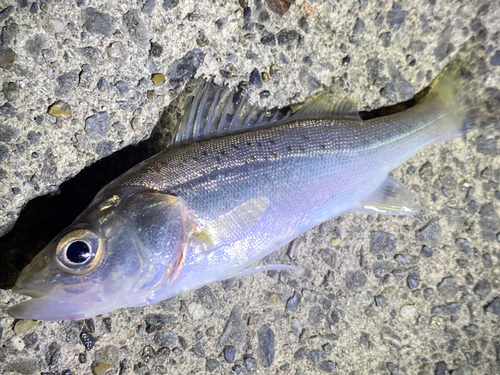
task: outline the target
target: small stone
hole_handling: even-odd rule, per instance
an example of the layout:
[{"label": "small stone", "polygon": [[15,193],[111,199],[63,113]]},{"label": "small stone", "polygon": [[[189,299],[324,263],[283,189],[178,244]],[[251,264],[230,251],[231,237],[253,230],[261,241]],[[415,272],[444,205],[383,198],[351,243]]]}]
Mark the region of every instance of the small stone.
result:
[{"label": "small stone", "polygon": [[88,332],[84,331],[80,333],[80,340],[84,346],[87,351],[90,351],[94,346],[96,341],[94,337]]},{"label": "small stone", "polygon": [[28,333],[23,339],[24,344],[26,348],[31,349],[29,348],[34,348],[35,346],[38,342],[38,336],[36,332],[30,332],[32,333]]},{"label": "small stone", "polygon": [[252,373],[256,371],[257,369],[257,361],[255,358],[251,357],[247,357],[244,361],[245,362],[245,366],[248,372]]},{"label": "small stone", "polygon": [[72,113],[71,108],[68,104],[60,100],[59,100],[50,105],[48,109],[48,114],[53,117],[65,118],[70,117]]},{"label": "small stone", "polygon": [[14,6],[10,5],[0,11],[0,22],[2,22],[8,18],[14,11]]},{"label": "small stone", "polygon": [[469,243],[466,239],[458,238],[455,241],[455,245],[457,246],[459,250],[466,254],[470,254],[471,252],[470,244]]},{"label": "small stone", "polygon": [[170,347],[170,348],[174,346],[176,337],[174,332],[170,330],[166,330],[168,331],[157,332],[154,337],[154,341],[157,345],[162,346]]},{"label": "small stone", "polygon": [[162,4],[163,9],[167,11],[168,11],[174,8],[179,4],[179,0],[164,0]]},{"label": "small stone", "polygon": [[108,36],[110,36],[114,29],[114,25],[112,19],[108,14],[98,11],[94,8],[90,7],[82,10],[82,17],[81,17],[84,21],[83,27],[91,34],[98,34]]},{"label": "small stone", "polygon": [[453,302],[443,305],[441,305],[432,307],[431,312],[432,314],[441,315],[452,315],[457,313],[461,308],[461,303],[457,302]]},{"label": "small stone", "polygon": [[462,328],[466,334],[467,336],[471,338],[476,336],[479,332],[479,327],[475,324],[472,323]]},{"label": "small stone", "polygon": [[448,371],[448,368],[446,362],[442,361],[438,362],[437,362],[435,367],[434,374],[435,375],[446,375]]},{"label": "small stone", "polygon": [[332,238],[330,241],[330,245],[335,246],[333,247],[339,246],[341,242],[340,238],[336,237],[337,238]]},{"label": "small stone", "polygon": [[483,155],[494,156],[498,155],[497,140],[493,138],[488,138],[480,136],[477,140],[476,150]]},{"label": "small stone", "polygon": [[444,300],[448,300],[453,298],[455,296],[459,289],[457,284],[453,278],[449,277],[442,279],[442,281],[437,285],[437,289],[439,294]]},{"label": "small stone", "polygon": [[107,371],[113,367],[108,364],[103,362],[93,362],[91,366],[91,370],[93,375],[105,375],[109,372]]},{"label": "small stone", "polygon": [[274,359],[275,353],[275,338],[273,330],[269,326],[264,324],[261,327],[258,332],[258,337],[259,349],[263,358],[268,367],[270,367]]},{"label": "small stone", "polygon": [[262,44],[267,45],[275,46],[276,44],[276,38],[274,33],[268,32],[260,40]]},{"label": "small stone", "polygon": [[21,351],[25,348],[25,344],[23,340],[19,337],[18,336],[14,336],[11,340],[12,346],[15,350],[20,351]]},{"label": "small stone", "polygon": [[418,287],[420,283],[420,278],[418,274],[416,273],[412,273],[408,275],[407,280],[407,284],[410,289],[414,289]]},{"label": "small stone", "polygon": [[259,70],[255,68],[252,72],[250,76],[249,82],[258,88],[262,88],[263,84],[263,82]]},{"label": "small stone", "polygon": [[282,0],[266,0],[267,5],[270,10],[279,15],[282,16],[287,13],[291,5],[292,4],[288,1]]},{"label": "small stone", "polygon": [[35,145],[39,143],[40,135],[41,134],[34,131],[30,131],[27,136],[27,138],[31,144],[35,144]]},{"label": "small stone", "polygon": [[397,28],[395,29],[400,28],[404,25],[406,18],[408,14],[408,11],[400,10],[395,10],[393,6],[393,10],[389,11],[386,18],[387,23],[390,27]]},{"label": "small stone", "polygon": [[397,102],[397,96],[395,88],[393,84],[392,83],[388,83],[380,90],[380,94],[384,97],[388,99],[393,102]]},{"label": "small stone", "polygon": [[124,14],[122,18],[123,24],[126,28],[129,35],[135,43],[139,46],[144,46],[147,42],[149,38],[148,32],[146,27],[139,14],[136,10],[130,10]]},{"label": "small stone", "polygon": [[236,365],[232,367],[232,371],[236,374],[241,374],[243,371],[243,369],[241,365]]},{"label": "small stone", "polygon": [[105,136],[109,131],[111,126],[107,112],[98,112],[98,113],[90,117],[85,120],[85,132],[89,135],[97,139]]},{"label": "small stone", "polygon": [[498,315],[500,314],[500,297],[495,297],[494,299],[485,306],[485,311]]},{"label": "small stone", "polygon": [[126,49],[123,43],[121,42],[116,42],[109,44],[105,49],[107,54],[110,59],[117,60],[125,60],[125,59],[127,55]]},{"label": "small stone", "polygon": [[2,106],[0,108],[0,112],[7,118],[12,118],[16,116],[16,111],[14,107],[8,102],[7,102]]},{"label": "small stone", "polygon": [[442,230],[439,222],[435,220],[431,220],[426,226],[421,229],[417,233],[417,240],[426,245],[431,246],[437,246],[442,236]]},{"label": "small stone", "polygon": [[223,352],[224,358],[227,363],[233,363],[234,361],[236,352],[236,348],[232,345],[226,345],[223,350]]},{"label": "small stone", "polygon": [[5,82],[3,85],[3,90],[2,90],[4,95],[9,102],[11,101],[15,101],[19,96],[19,87],[17,83],[13,82]]},{"label": "small stone", "polygon": [[18,320],[15,324],[13,329],[15,333],[20,334],[25,334],[38,324],[38,321],[34,320],[28,320],[30,319],[26,320]]},{"label": "small stone", "polygon": [[18,129],[12,126],[0,123],[0,142],[5,142],[7,143],[18,137],[19,133]]},{"label": "small stone", "polygon": [[380,295],[377,295],[373,298],[375,299],[375,303],[378,307],[382,307],[385,306],[386,302],[386,300],[384,296]]},{"label": "small stone", "polygon": [[105,157],[111,155],[112,151],[113,153],[115,143],[112,141],[100,141],[96,146],[96,150],[97,154],[101,157]]},{"label": "small stone", "polygon": [[[382,41],[382,45],[385,49],[386,48],[390,47],[391,43],[391,39],[392,33],[390,32],[384,32],[379,35],[379,39]],[[389,89],[395,92],[395,90],[393,87]],[[390,84],[388,85],[392,85],[392,86],[394,85]],[[383,95],[386,97],[388,96]]]},{"label": "small stone", "polygon": [[393,346],[396,347],[400,347],[401,345],[401,341],[400,337],[393,332],[387,329],[385,331],[381,333],[381,338],[382,340],[387,342]]},{"label": "small stone", "polygon": [[0,46],[0,68],[7,69],[5,70],[10,70],[13,66],[17,56],[15,52],[10,48],[2,46]]},{"label": "small stone", "polygon": [[406,319],[410,319],[414,318],[417,313],[417,310],[415,306],[413,305],[406,305],[400,308],[400,316]]},{"label": "small stone", "polygon": [[433,256],[433,251],[430,247],[426,246],[423,246],[421,251],[420,254],[421,257],[429,258]]},{"label": "small stone", "polygon": [[387,362],[386,365],[388,372],[389,370],[390,375],[398,375],[399,371],[399,369],[397,365],[391,362]]},{"label": "small stone", "polygon": [[200,31],[199,33],[199,37],[196,40],[196,42],[199,47],[203,47],[207,46],[210,42],[209,40],[204,33],[205,32]]},{"label": "small stone", "polygon": [[419,170],[419,173],[422,178],[429,180],[434,175],[433,170],[432,164],[429,162],[425,162]]},{"label": "small stone", "polygon": [[125,94],[129,92],[129,88],[127,84],[122,80],[120,80],[116,82],[114,86],[116,87],[121,94]]},{"label": "small stone", "polygon": [[[7,158],[9,154],[9,149],[6,145],[2,144],[0,144],[0,162],[2,162],[7,159]],[[3,169],[2,170],[3,172]]]},{"label": "small stone", "polygon": [[349,271],[347,272],[345,281],[347,289],[356,290],[362,288],[366,283],[367,282],[367,278],[366,276],[362,270],[359,270],[355,271]]},{"label": "small stone", "polygon": [[228,21],[228,18],[226,17],[219,19],[214,22],[219,30],[223,30],[226,25]]},{"label": "small stone", "polygon": [[493,241],[497,237],[500,226],[500,218],[493,205],[493,203],[487,203],[480,208],[479,215],[480,215],[479,224],[481,231],[482,238],[486,241]]},{"label": "small stone", "polygon": [[213,358],[207,358],[206,363],[206,369],[208,372],[212,372],[217,369],[220,365],[220,363],[217,359]]},{"label": "small stone", "polygon": [[490,60],[490,64],[494,66],[500,66],[500,50],[496,50],[494,54],[491,58]]},{"label": "small stone", "polygon": [[278,368],[282,371],[287,371],[289,369],[290,365],[289,363],[286,363],[282,365]]},{"label": "small stone", "polygon": [[279,75],[282,72],[283,68],[275,64],[271,64],[270,68],[269,69],[269,73],[271,77],[275,77]]},{"label": "small stone", "polygon": [[177,60],[172,63],[170,70],[168,74],[169,82],[176,88],[180,87],[181,84],[189,79],[193,78],[196,73],[198,68],[203,62],[205,55],[201,49],[197,48],[189,52],[180,59]]},{"label": "small stone", "polygon": [[376,231],[371,233],[370,242],[370,252],[374,254],[381,254],[379,253],[394,251],[396,247],[396,242],[395,237],[391,234],[384,232],[380,231]]},{"label": "small stone", "polygon": [[144,346],[141,356],[142,360],[147,363],[148,363],[154,359],[156,358],[156,354],[154,350],[150,345],[145,345],[147,346]]},{"label": "small stone", "polygon": [[99,91],[104,92],[108,88],[108,84],[107,82],[104,78],[100,78],[97,84],[97,87]]},{"label": "small stone", "polygon": [[159,57],[162,55],[163,51],[163,46],[158,43],[154,42],[151,42],[149,52],[150,56],[155,57]]},{"label": "small stone", "polygon": [[57,342],[53,342],[48,345],[47,346],[45,352],[45,359],[48,366],[53,366],[57,365],[61,354],[60,351],[60,346]]},{"label": "small stone", "polygon": [[205,312],[203,307],[200,303],[196,302],[191,302],[188,306],[188,310],[190,314],[194,320],[198,320],[202,319],[205,315]]},{"label": "small stone", "polygon": [[491,284],[487,279],[483,279],[478,281],[474,287],[473,292],[477,295],[482,299],[486,298],[491,291]]},{"label": "small stone", "polygon": [[165,75],[160,73],[157,73],[152,75],[151,79],[154,85],[158,85],[164,83],[165,81]]},{"label": "small stone", "polygon": [[112,326],[112,321],[110,317],[105,317],[104,319],[103,317],[103,322],[107,331],[110,332],[111,332]]},{"label": "small stone", "polygon": [[141,9],[142,12],[145,13],[150,14],[154,9],[156,4],[156,0],[146,0],[143,5]]},{"label": "small stone", "polygon": [[365,26],[365,24],[363,20],[359,18],[357,18],[355,24],[353,28],[353,35],[357,35],[361,34],[364,30]]},{"label": "small stone", "polygon": [[297,39],[299,35],[297,31],[293,30],[282,30],[280,31],[279,31],[276,37],[279,45],[290,45]]},{"label": "small stone", "polygon": [[335,370],[335,363],[334,363],[331,361],[324,361],[320,363],[318,367],[322,371],[330,374],[331,373]]},{"label": "small stone", "polygon": [[493,267],[492,271],[492,275],[496,276],[500,276],[500,265],[497,265]]}]

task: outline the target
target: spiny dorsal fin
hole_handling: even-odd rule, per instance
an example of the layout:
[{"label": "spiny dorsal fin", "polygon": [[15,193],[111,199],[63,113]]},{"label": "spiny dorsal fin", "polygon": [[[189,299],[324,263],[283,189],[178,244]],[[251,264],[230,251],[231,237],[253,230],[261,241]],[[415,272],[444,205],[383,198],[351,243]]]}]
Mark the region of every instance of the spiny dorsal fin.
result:
[{"label": "spiny dorsal fin", "polygon": [[170,145],[175,145],[235,133],[266,126],[284,121],[291,113],[276,109],[270,110],[264,109],[251,102],[246,92],[237,92],[225,85],[218,85],[204,78],[199,78],[194,94],[187,102],[183,115],[172,138]]},{"label": "spiny dorsal fin", "polygon": [[321,91],[305,101],[298,111],[291,116],[290,120],[322,119],[325,118],[346,118],[358,120],[361,120],[357,107],[357,101],[350,98],[339,88],[332,88],[329,90]]}]

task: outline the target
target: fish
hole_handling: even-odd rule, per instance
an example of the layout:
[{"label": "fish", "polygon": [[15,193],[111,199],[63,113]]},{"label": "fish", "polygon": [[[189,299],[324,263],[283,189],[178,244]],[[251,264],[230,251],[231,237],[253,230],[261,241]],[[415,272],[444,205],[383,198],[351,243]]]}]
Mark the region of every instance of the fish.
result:
[{"label": "fish", "polygon": [[75,221],[48,244],[21,273],[12,291],[32,298],[8,308],[8,314],[17,319],[54,320],[84,319],[121,308],[146,306],[215,282],[269,270],[285,270],[298,268],[287,264],[254,265],[260,260],[308,230],[330,219],[351,211],[373,214],[412,215],[423,210],[409,189],[389,175],[392,170],[428,146],[465,136],[480,125],[498,118],[497,106],[491,104],[490,96],[484,86],[485,68],[481,38],[473,37],[431,84],[425,96],[409,109],[384,116],[362,120],[357,109],[357,101],[339,88],[331,88],[314,95],[292,111],[266,110],[251,102],[247,94],[202,77],[198,79],[169,145],[163,151],[140,163],[104,187]]}]

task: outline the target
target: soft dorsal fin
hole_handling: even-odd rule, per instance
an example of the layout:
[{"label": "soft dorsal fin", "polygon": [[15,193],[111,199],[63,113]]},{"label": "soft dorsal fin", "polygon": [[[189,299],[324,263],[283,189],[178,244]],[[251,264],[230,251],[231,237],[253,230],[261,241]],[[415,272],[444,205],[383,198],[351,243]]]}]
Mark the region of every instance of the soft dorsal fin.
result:
[{"label": "soft dorsal fin", "polygon": [[251,102],[247,93],[243,91],[238,92],[225,85],[219,85],[204,78],[199,78],[193,96],[187,100],[184,113],[178,124],[170,143],[172,145],[180,144],[240,132],[249,129],[266,126],[283,121],[290,116],[290,111],[282,111],[278,109],[266,110]]},{"label": "soft dorsal fin", "polygon": [[322,91],[316,94],[305,101],[298,111],[291,116],[290,120],[322,119],[323,118],[346,118],[358,120],[361,120],[357,107],[357,101],[350,98],[339,88],[332,87],[331,89]]}]

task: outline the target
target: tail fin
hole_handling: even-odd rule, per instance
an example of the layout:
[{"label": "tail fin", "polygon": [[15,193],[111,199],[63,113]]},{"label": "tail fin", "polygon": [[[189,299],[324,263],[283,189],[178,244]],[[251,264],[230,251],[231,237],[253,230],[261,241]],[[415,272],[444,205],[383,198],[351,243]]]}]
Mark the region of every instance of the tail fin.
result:
[{"label": "tail fin", "polygon": [[485,45],[486,35],[485,31],[481,31],[478,35],[471,37],[451,62],[436,78],[432,83],[429,92],[424,101],[431,100],[438,101],[444,113],[444,119],[449,130],[443,140],[450,140],[457,137],[462,136],[477,128],[500,121],[500,90],[495,87],[486,87],[486,79],[488,74],[487,59],[487,54]]}]

